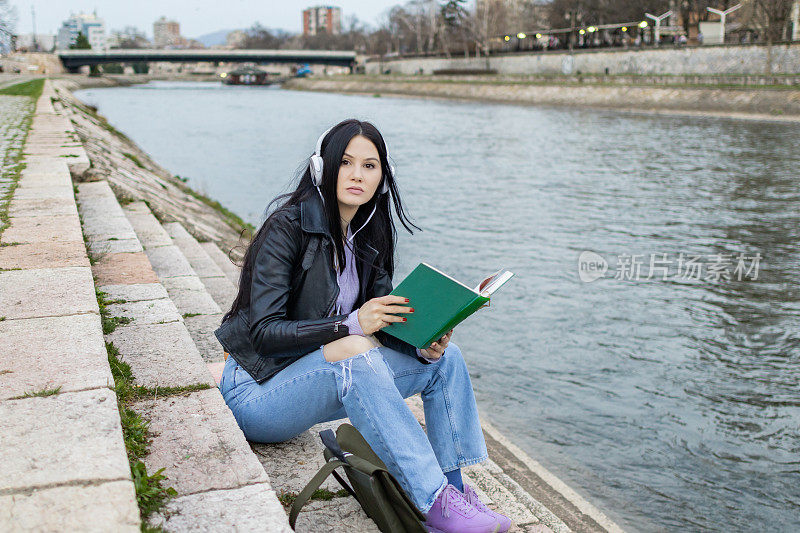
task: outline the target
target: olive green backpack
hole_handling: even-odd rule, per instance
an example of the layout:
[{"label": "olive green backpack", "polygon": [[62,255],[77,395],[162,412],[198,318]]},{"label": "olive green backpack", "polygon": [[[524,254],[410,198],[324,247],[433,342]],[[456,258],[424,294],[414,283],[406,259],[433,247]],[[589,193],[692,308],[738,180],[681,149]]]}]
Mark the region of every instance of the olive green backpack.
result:
[{"label": "olive green backpack", "polygon": [[[360,433],[351,424],[341,424],[335,434],[329,429],[319,433],[325,447],[323,452],[326,463],[304,488],[291,505],[289,522],[293,530],[299,512],[310,497],[331,474],[359,503],[368,516],[375,522],[382,533],[427,533],[423,523],[425,517],[410,500],[395,478],[389,473],[385,465],[374,452]],[[340,467],[344,468],[349,484],[335,471]]]}]

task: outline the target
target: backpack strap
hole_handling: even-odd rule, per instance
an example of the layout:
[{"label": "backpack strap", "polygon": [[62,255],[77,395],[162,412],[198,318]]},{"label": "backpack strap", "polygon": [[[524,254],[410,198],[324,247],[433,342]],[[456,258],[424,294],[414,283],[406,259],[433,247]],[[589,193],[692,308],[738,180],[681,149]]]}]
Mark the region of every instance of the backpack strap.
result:
[{"label": "backpack strap", "polygon": [[336,468],[346,464],[337,459],[332,459],[326,463],[301,491],[293,502],[290,508],[290,512],[289,521],[290,525],[294,530],[296,520],[299,513],[302,508],[307,502],[311,496],[321,485]]}]

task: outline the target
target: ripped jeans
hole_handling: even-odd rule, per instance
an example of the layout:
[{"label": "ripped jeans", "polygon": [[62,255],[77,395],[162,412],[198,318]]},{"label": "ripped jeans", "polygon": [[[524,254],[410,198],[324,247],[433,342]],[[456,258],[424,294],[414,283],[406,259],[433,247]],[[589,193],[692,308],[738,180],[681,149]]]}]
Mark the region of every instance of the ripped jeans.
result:
[{"label": "ripped jeans", "polygon": [[[230,356],[226,362],[220,384],[222,394],[247,439],[254,442],[279,442],[289,440],[316,424],[348,417],[399,482],[420,511],[427,513],[447,481],[443,473],[488,459],[468,370],[458,346],[451,341],[441,359],[429,365],[382,345],[341,361],[330,362],[325,359],[321,348],[305,355],[260,385]],[[403,400],[420,392],[424,407],[427,435]]]}]

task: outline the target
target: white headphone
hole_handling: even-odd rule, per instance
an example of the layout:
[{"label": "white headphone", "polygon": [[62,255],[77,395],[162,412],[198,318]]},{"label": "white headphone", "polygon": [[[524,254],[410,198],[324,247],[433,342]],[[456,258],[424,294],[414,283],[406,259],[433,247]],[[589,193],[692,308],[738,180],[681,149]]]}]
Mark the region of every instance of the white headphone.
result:
[{"label": "white headphone", "polygon": [[[323,141],[326,136],[333,128],[333,126],[324,132],[319,138],[317,142],[314,154],[310,157],[309,168],[313,185],[318,188],[322,184],[323,174],[323,159],[321,155],[321,146]],[[384,175],[384,180],[381,188],[378,192],[378,194],[386,194],[389,190],[388,181],[388,177]],[[389,162],[389,167],[391,175],[394,176],[395,172],[394,166]]]}]

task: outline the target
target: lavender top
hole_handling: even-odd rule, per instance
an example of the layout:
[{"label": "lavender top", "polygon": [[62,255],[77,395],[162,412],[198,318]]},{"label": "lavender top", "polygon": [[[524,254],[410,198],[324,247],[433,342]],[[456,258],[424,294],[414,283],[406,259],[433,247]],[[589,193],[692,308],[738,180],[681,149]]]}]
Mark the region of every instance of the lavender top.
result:
[{"label": "lavender top", "polygon": [[[351,227],[348,225],[346,238],[345,255],[346,262],[345,269],[341,273],[337,271],[337,280],[340,290],[336,303],[335,314],[340,314],[349,313],[343,324],[347,326],[350,334],[366,336],[358,321],[358,309],[353,309],[355,303],[359,292],[359,282],[352,248],[352,244],[349,240],[352,235]],[[420,349],[416,349],[417,355],[428,361],[433,362],[438,360],[425,357],[421,352]]]}]

